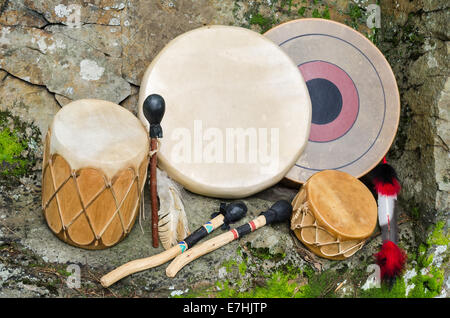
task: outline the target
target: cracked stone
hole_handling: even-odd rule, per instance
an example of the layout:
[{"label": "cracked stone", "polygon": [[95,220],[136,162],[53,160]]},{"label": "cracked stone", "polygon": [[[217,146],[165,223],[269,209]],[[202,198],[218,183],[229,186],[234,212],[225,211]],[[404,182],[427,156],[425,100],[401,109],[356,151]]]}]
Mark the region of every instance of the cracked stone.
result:
[{"label": "cracked stone", "polygon": [[17,116],[26,122],[34,122],[36,126],[38,126],[41,132],[41,137],[44,138],[48,128],[55,114],[60,108],[54,97],[43,86],[34,85],[19,79],[12,76],[7,76],[3,81],[0,87],[0,95],[2,98],[2,102],[0,105],[0,109],[3,110],[8,109],[12,114]]},{"label": "cracked stone", "polygon": [[71,1],[68,5],[67,1],[55,0],[40,1],[24,0],[24,4],[30,9],[43,15],[48,22],[53,23],[61,23],[67,25],[76,25],[89,23],[92,24],[113,25],[117,25],[116,22],[121,20],[121,12],[125,7],[128,1],[124,0],[94,0],[90,1],[82,0]]},{"label": "cracked stone", "polygon": [[0,67],[13,75],[31,83],[46,86],[52,92],[73,100],[85,98],[94,98],[108,100],[118,104],[130,94],[130,84],[121,77],[121,63],[119,58],[108,56],[84,41],[77,40],[59,32],[54,33],[39,29],[22,27],[0,27],[0,39],[6,45],[0,46]]},{"label": "cracked stone", "polygon": [[40,28],[46,26],[47,22],[40,14],[28,8],[24,5],[24,0],[9,1],[4,0],[0,2],[1,13],[0,16],[0,24],[7,26],[13,26],[18,25],[32,27]]},{"label": "cracked stone", "polygon": [[209,1],[205,0],[201,0],[193,2],[189,1],[177,3],[175,7],[171,8],[155,1],[147,2],[140,1],[126,8],[123,18],[124,24],[128,21],[127,25],[122,28],[123,43],[123,66],[122,70],[124,78],[134,85],[139,85],[144,72],[153,59],[163,48],[170,40],[183,33],[208,23],[213,19],[214,11]]}]

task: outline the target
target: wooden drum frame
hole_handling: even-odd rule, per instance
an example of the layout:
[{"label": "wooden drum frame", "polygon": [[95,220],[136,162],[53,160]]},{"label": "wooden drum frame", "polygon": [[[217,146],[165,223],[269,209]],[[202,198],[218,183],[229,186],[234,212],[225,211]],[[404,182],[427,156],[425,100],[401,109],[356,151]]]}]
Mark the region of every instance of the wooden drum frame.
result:
[{"label": "wooden drum frame", "polygon": [[299,240],[310,250],[317,255],[326,258],[336,260],[343,260],[353,255],[362,248],[366,240],[373,232],[377,223],[377,204],[370,190],[359,180],[344,172],[333,170],[324,170],[313,175],[302,187],[292,202],[293,210],[291,221],[291,228]]},{"label": "wooden drum frame", "polygon": [[[69,244],[86,249],[102,249],[113,246],[126,237],[134,225],[139,208],[147,174],[149,147],[148,134],[139,120],[127,110],[118,105],[109,102],[91,99],[75,101],[65,106],[56,115],[53,122],[46,135],[44,153],[42,175],[42,207],[48,226],[57,237]],[[64,145],[63,131],[67,137],[73,132],[73,138],[77,139],[77,133],[86,135],[84,141],[98,137],[100,142],[112,137],[111,144],[104,146],[114,148],[109,154],[107,148],[96,150],[101,155],[101,151],[107,155],[104,163],[96,157],[91,157],[76,153],[71,145]],[[80,121],[86,120],[86,124],[74,125],[67,124],[70,113],[78,115]],[[62,120],[66,128],[56,127],[58,120]],[[106,124],[102,127],[95,127],[96,119],[99,124]],[[126,135],[136,139],[127,142]],[[59,132],[61,136],[55,136],[55,128]],[[121,127],[112,127],[120,122]],[[133,147],[140,150],[133,153]],[[111,155],[115,150],[116,154]]]}]

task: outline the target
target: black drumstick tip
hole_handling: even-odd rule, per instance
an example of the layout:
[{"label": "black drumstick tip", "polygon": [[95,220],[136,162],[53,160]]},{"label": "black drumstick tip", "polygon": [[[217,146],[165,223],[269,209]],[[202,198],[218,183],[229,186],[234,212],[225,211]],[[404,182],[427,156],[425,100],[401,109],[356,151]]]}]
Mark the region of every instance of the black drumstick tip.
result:
[{"label": "black drumstick tip", "polygon": [[228,205],[225,210],[225,214],[224,216],[227,223],[230,224],[235,222],[239,220],[245,216],[247,212],[247,206],[242,202],[236,202]]},{"label": "black drumstick tip", "polygon": [[268,224],[278,222],[282,222],[288,219],[289,219],[292,214],[293,208],[290,202],[289,202],[285,200],[280,200],[276,202],[267,210],[267,211],[260,213],[266,217],[266,224]]},{"label": "black drumstick tip", "polygon": [[162,129],[160,125],[165,112],[165,102],[162,96],[155,94],[151,94],[144,100],[143,107],[143,113],[150,125],[150,137],[155,138],[162,138]]}]

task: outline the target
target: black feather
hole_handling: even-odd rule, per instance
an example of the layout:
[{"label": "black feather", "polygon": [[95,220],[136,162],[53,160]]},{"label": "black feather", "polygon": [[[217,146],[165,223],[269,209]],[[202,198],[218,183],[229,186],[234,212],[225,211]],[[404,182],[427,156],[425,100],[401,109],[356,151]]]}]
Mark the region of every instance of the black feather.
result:
[{"label": "black feather", "polygon": [[398,178],[397,174],[394,168],[390,165],[386,163],[382,163],[382,164],[377,165],[370,173],[372,181],[375,181],[385,183],[383,184],[388,183],[393,184],[393,180]]}]

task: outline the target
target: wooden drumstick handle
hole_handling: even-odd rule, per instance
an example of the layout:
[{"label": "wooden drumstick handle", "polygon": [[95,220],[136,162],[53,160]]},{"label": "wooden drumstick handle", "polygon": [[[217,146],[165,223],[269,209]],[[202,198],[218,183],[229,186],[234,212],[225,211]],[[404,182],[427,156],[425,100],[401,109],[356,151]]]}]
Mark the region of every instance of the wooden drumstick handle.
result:
[{"label": "wooden drumstick handle", "polygon": [[[152,243],[153,247],[157,248],[159,244],[158,225],[158,205],[157,184],[157,180],[156,176],[157,172],[157,158],[156,153],[150,158],[150,185],[151,207],[151,211],[152,223],[151,221],[152,229]],[[151,152],[157,149],[157,138],[151,138]]]},{"label": "wooden drumstick handle", "polygon": [[215,250],[235,240],[268,224],[283,221],[289,218],[292,213],[292,205],[288,202],[284,200],[279,200],[268,211],[263,212],[255,219],[246,224],[215,237],[200,244],[175,258],[166,269],[166,275],[169,277],[174,277],[184,266],[198,258]]},{"label": "wooden drumstick handle", "polygon": [[159,245],[158,234],[158,207],[157,184],[156,176],[157,170],[157,153],[155,152],[157,149],[157,138],[162,138],[163,136],[162,128],[160,124],[165,112],[165,101],[159,94],[150,94],[145,100],[143,104],[143,113],[149,123],[149,132],[152,155],[150,159],[150,190],[152,213],[152,244],[156,249]]},{"label": "wooden drumstick handle", "polygon": [[120,266],[102,277],[100,281],[103,287],[108,287],[119,280],[131,274],[158,266],[172,259],[194,245],[197,242],[211,232],[224,224],[232,223],[242,218],[247,213],[247,207],[241,201],[236,203],[232,203],[227,206],[221,206],[221,210],[219,214],[199,228],[185,239],[166,251],[150,257],[134,260]]}]

